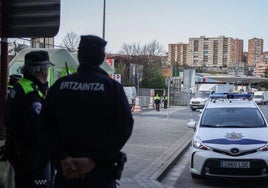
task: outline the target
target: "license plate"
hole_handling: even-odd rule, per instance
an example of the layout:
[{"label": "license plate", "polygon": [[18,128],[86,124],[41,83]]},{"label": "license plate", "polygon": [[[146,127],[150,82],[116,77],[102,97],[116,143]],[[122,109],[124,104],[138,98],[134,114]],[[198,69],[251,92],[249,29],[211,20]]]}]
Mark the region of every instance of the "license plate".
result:
[{"label": "license plate", "polygon": [[250,162],[248,161],[221,161],[220,163],[220,167],[223,168],[250,168]]}]

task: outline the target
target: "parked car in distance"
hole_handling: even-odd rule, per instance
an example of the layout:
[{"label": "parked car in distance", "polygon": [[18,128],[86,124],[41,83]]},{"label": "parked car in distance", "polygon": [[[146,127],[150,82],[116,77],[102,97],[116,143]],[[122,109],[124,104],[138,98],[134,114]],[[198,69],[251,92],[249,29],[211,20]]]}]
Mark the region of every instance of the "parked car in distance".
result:
[{"label": "parked car in distance", "polygon": [[192,178],[210,177],[238,177],[242,178],[257,177],[268,177],[268,132],[267,121],[261,110],[258,106],[252,99],[252,94],[239,94],[233,93],[223,94],[214,93],[210,97],[200,116],[199,122],[191,121],[186,126],[193,128],[195,132],[192,141],[190,149],[191,153],[190,166],[189,168]]},{"label": "parked car in distance", "polygon": [[209,98],[209,96],[211,92],[212,91],[197,91],[194,95],[194,97],[190,100],[189,107],[190,107],[192,111],[196,111],[198,109],[203,109],[205,105]]},{"label": "parked car in distance", "polygon": [[253,100],[258,104],[267,104],[268,102],[268,91],[254,91],[254,93]]},{"label": "parked car in distance", "polygon": [[192,111],[196,111],[198,109],[203,109],[205,105],[209,98],[209,94],[210,96],[211,92],[215,92],[220,93],[229,92],[234,90],[234,85],[230,84],[200,84],[200,85],[197,92],[195,93],[193,98],[191,99],[189,103],[189,107],[190,107]]}]

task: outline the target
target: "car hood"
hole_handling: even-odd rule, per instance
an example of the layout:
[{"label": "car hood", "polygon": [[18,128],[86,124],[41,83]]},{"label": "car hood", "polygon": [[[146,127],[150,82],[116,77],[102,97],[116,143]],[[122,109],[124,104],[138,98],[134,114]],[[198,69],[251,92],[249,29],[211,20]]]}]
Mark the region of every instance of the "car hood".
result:
[{"label": "car hood", "polygon": [[203,100],[207,100],[208,98],[195,97],[190,100],[192,101],[198,101]]},{"label": "car hood", "polygon": [[252,148],[261,146],[265,145],[268,141],[268,128],[266,127],[264,128],[199,128],[196,134],[201,140],[202,142],[208,146],[213,147],[227,148],[232,147],[235,145],[238,145],[242,147]]}]

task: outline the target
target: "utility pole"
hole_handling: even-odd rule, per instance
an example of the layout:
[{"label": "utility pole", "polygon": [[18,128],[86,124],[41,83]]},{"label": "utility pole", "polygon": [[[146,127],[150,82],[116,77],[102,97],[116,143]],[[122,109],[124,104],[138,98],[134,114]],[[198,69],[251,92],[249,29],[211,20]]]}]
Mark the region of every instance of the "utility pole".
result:
[{"label": "utility pole", "polygon": [[104,0],[103,11],[103,39],[105,39],[105,21],[106,7],[106,0]]}]

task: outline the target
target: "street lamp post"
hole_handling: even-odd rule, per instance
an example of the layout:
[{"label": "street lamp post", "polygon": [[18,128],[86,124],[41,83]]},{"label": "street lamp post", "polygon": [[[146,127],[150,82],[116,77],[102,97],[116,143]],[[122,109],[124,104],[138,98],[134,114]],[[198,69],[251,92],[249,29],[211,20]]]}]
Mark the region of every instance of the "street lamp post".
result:
[{"label": "street lamp post", "polygon": [[103,11],[103,39],[105,39],[105,19],[106,5],[106,0],[104,0]]}]

